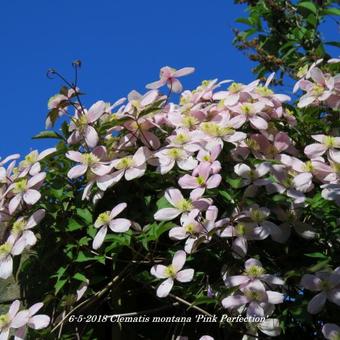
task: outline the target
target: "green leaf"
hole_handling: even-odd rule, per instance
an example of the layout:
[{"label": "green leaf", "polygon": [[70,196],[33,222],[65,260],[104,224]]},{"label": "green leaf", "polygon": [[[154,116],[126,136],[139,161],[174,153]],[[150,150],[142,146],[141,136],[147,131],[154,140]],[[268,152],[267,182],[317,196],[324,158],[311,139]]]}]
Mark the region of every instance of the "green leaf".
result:
[{"label": "green leaf", "polygon": [[320,13],[323,15],[331,15],[340,16],[340,9],[336,8],[329,8],[324,10]]},{"label": "green leaf", "polygon": [[83,220],[89,224],[93,222],[92,214],[89,210],[89,209],[86,208],[82,209],[78,208],[77,211],[77,215],[81,217]]},{"label": "green leaf", "polygon": [[236,189],[241,188],[242,184],[242,179],[238,178],[234,179],[230,178],[228,178],[225,180],[229,183],[231,187]]},{"label": "green leaf", "polygon": [[91,261],[97,261],[103,264],[105,264],[105,258],[104,256],[96,255],[87,255],[82,251],[81,250],[78,254],[77,259],[76,257],[75,262],[79,262],[79,263]]},{"label": "green leaf", "polygon": [[60,279],[62,280],[58,280],[54,286],[55,290],[55,294],[59,294],[57,293],[61,290],[68,280],[66,279]]},{"label": "green leaf", "polygon": [[47,138],[54,139],[63,139],[63,137],[59,134],[54,131],[50,131],[46,130],[39,133],[33,137],[31,138],[34,139],[49,139]]},{"label": "green leaf", "polygon": [[71,218],[70,220],[69,218],[68,224],[66,230],[69,231],[73,231],[78,230],[83,228],[83,225],[82,225],[78,222],[75,220]]},{"label": "green leaf", "polygon": [[327,257],[326,255],[319,252],[313,252],[315,253],[311,253],[303,254],[308,257],[315,258],[328,259],[328,255]]},{"label": "green leaf", "polygon": [[304,8],[310,11],[315,14],[317,14],[317,9],[316,5],[313,2],[307,1],[301,3],[300,4],[299,2],[298,7]]},{"label": "green leaf", "polygon": [[334,46],[340,48],[340,42],[336,41],[328,41],[330,42],[325,42],[326,45],[329,45]]},{"label": "green leaf", "polygon": [[73,279],[83,282],[87,283],[88,281],[88,279],[82,274],[78,272],[73,276]]}]

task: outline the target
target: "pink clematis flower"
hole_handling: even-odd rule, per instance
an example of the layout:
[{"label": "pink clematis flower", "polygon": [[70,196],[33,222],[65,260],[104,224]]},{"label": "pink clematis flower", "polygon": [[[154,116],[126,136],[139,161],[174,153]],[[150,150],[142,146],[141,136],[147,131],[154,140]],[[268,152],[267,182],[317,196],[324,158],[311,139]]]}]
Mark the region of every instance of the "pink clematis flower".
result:
[{"label": "pink clematis flower", "polygon": [[250,316],[255,317],[257,316],[262,317],[266,315],[266,310],[273,306],[273,305],[282,303],[284,298],[283,294],[273,291],[266,291],[265,287],[259,280],[255,280],[247,285],[246,287],[240,289],[243,295],[239,294],[235,294],[227,297],[222,300],[222,304],[224,308],[231,309],[237,308],[241,306],[247,306],[247,316],[250,317]]},{"label": "pink clematis flower", "polygon": [[238,113],[238,115],[231,119],[230,123],[237,128],[241,127],[246,121],[249,121],[252,126],[253,127],[260,130],[264,130],[268,128],[268,124],[266,120],[259,115],[261,113],[265,106],[262,102],[257,102],[255,103],[242,103],[232,108],[234,112]]},{"label": "pink clematis flower", "polygon": [[49,325],[50,321],[50,317],[49,316],[44,314],[40,314],[36,315],[37,312],[42,308],[44,304],[42,303],[37,303],[33,305],[28,309],[20,312],[19,311],[18,315],[21,319],[23,323],[25,319],[26,321],[25,325],[24,325],[17,330],[15,334],[15,340],[23,340],[25,339],[26,331],[26,326],[33,329],[38,330],[45,328]]},{"label": "pink clematis flower", "polygon": [[221,153],[222,147],[220,144],[208,144],[207,146],[206,144],[206,149],[200,149],[196,157],[200,162],[206,162],[210,163],[211,173],[215,174],[220,172],[221,168],[221,164],[217,159],[220,153]]},{"label": "pink clematis flower", "polygon": [[314,143],[309,145],[305,147],[304,152],[307,156],[308,158],[313,159],[317,158],[321,156],[326,152],[328,151],[330,154],[340,148],[340,137],[336,137],[324,135],[320,134],[321,135],[312,135],[311,137],[319,143]]},{"label": "pink clematis flower", "polygon": [[27,176],[28,173],[32,176],[33,176],[37,174],[41,171],[41,168],[40,161],[51,154],[55,152],[56,152],[56,148],[50,148],[45,150],[40,153],[36,150],[33,151],[26,155],[24,160],[19,163],[19,167],[20,175],[19,177],[23,177]]},{"label": "pink clematis flower", "polygon": [[131,225],[131,221],[123,218],[114,218],[118,215],[127,207],[127,203],[120,203],[111,210],[111,212],[109,211],[101,213],[96,220],[94,226],[95,228],[99,229],[93,241],[92,245],[93,249],[98,249],[103,244],[105,237],[107,233],[107,229],[108,227],[114,232],[120,233],[125,232],[129,229]]},{"label": "pink clematis flower", "polygon": [[1,340],[5,340],[9,339],[11,329],[17,329],[23,326],[27,323],[28,319],[28,313],[24,312],[23,311],[19,312],[20,305],[20,301],[19,300],[15,300],[11,305],[7,313],[5,314],[0,315],[0,338]]},{"label": "pink clematis flower", "polygon": [[67,175],[70,179],[74,179],[84,175],[88,171],[94,174],[99,176],[103,176],[107,174],[112,170],[112,166],[107,164],[100,159],[104,159],[106,154],[106,149],[102,146],[97,146],[92,152],[88,153],[81,153],[77,151],[69,151],[66,155],[67,158],[81,164],[75,166],[70,169]]},{"label": "pink clematis flower", "polygon": [[167,279],[161,283],[157,289],[156,293],[158,297],[163,298],[167,296],[170,292],[173,286],[175,280],[182,282],[188,282],[192,281],[194,273],[194,269],[186,269],[182,270],[186,260],[186,253],[182,250],[175,252],[171,265],[167,266],[161,265],[154,265],[151,269],[151,274],[156,277],[160,279]]},{"label": "pink clematis flower", "polygon": [[253,197],[256,195],[257,189],[260,186],[268,184],[268,180],[261,178],[266,175],[267,175],[270,170],[270,164],[265,162],[257,164],[253,170],[247,165],[243,163],[236,164],[234,167],[234,172],[242,178],[241,186],[247,186],[247,187],[244,193],[244,197]]},{"label": "pink clematis flower", "polygon": [[334,78],[324,75],[320,69],[315,66],[310,72],[310,76],[314,82],[307,80],[303,80],[299,82],[299,87],[307,92],[307,93],[302,96],[299,101],[298,106],[299,108],[303,108],[308,106],[317,102],[321,102],[327,100],[332,94],[334,86]]},{"label": "pink clematis flower", "polygon": [[259,80],[256,80],[251,83],[247,85],[242,84],[233,82],[228,88],[228,91],[221,91],[217,92],[213,95],[213,99],[216,100],[220,100],[222,105],[227,107],[231,107],[235,105],[240,101],[244,101],[250,97],[250,93],[256,88],[259,83]]},{"label": "pink clematis flower", "polygon": [[177,70],[168,66],[165,66],[161,68],[160,73],[160,80],[154,82],[147,85],[146,88],[151,89],[157,89],[167,84],[168,88],[173,91],[173,92],[178,93],[182,92],[183,88],[181,83],[180,82],[177,78],[188,75],[194,72],[196,70],[192,67],[187,67]]},{"label": "pink clematis flower", "polygon": [[17,179],[14,183],[9,186],[7,192],[10,192],[15,196],[10,200],[8,208],[11,215],[17,210],[20,205],[24,202],[29,205],[33,205],[40,199],[41,195],[38,190],[41,186],[47,174],[43,172],[33,176],[29,179],[25,178],[21,178]]},{"label": "pink clematis flower", "polygon": [[308,312],[312,314],[316,314],[320,312],[327,300],[332,302],[339,306],[340,306],[340,266],[332,272],[318,272],[314,274],[316,275],[306,274],[301,278],[301,285],[306,289],[313,291],[320,292],[312,298],[307,307]]},{"label": "pink clematis flower", "polygon": [[267,283],[273,285],[283,285],[284,281],[276,276],[268,274],[265,274],[265,270],[262,265],[260,261],[255,259],[251,258],[245,262],[245,271],[243,275],[229,276],[226,275],[223,277],[225,285],[228,287],[233,287],[237,286],[241,287],[245,287],[252,282],[256,280],[262,281],[263,283]]},{"label": "pink clematis flower", "polygon": [[112,166],[117,170],[113,174],[108,176],[115,183],[119,182],[123,175],[127,181],[129,181],[143,176],[146,170],[146,162],[150,154],[149,150],[145,147],[140,147],[133,156],[126,156],[122,158],[116,159],[111,162]]},{"label": "pink clematis flower", "polygon": [[183,170],[191,170],[195,168],[198,164],[197,160],[192,157],[189,152],[185,151],[183,148],[173,147],[165,147],[153,155],[158,158],[158,169],[162,175],[167,173],[177,164],[178,167]]},{"label": "pink clematis flower", "polygon": [[205,199],[198,195],[197,192],[192,191],[189,199],[185,199],[182,194],[178,189],[172,188],[168,188],[165,193],[165,199],[174,207],[164,208],[157,211],[154,216],[155,220],[164,221],[168,221],[174,219],[178,216],[182,214],[188,214],[193,211],[195,211],[197,215],[200,210],[205,210],[211,205],[211,201],[209,199]]},{"label": "pink clematis flower", "polygon": [[28,221],[23,217],[19,218],[13,223],[11,233],[16,239],[16,252],[22,253],[25,248],[31,246],[35,245],[37,240],[34,234],[31,230],[34,227],[44,218],[45,214],[45,209],[39,209],[29,217]]},{"label": "pink clematis flower", "polygon": [[218,187],[220,184],[222,179],[221,175],[217,174],[210,175],[211,171],[211,165],[207,162],[203,162],[198,165],[197,170],[194,175],[190,175],[186,174],[179,179],[178,184],[184,189],[195,189],[199,195],[203,195],[206,189],[210,189]]},{"label": "pink clematis flower", "polygon": [[74,120],[71,121],[69,130],[72,132],[68,140],[68,144],[76,144],[83,140],[84,140],[87,145],[92,148],[96,146],[99,140],[98,133],[92,125],[102,116],[107,108],[106,102],[102,101],[98,101],[90,107],[90,109],[83,112],[79,109],[76,113]]},{"label": "pink clematis flower", "polygon": [[6,242],[1,245],[0,246],[0,278],[6,279],[12,275],[13,267],[13,256],[20,255],[22,252],[24,248],[22,245],[23,242],[19,242],[16,240],[16,236],[15,236],[11,234],[6,241]]}]

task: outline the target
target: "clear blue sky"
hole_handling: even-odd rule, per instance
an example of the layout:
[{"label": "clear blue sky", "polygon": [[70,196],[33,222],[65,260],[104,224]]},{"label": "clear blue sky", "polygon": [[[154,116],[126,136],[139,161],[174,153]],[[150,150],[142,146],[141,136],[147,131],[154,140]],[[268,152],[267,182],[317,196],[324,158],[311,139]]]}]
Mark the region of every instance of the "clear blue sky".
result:
[{"label": "clear blue sky", "polygon": [[184,80],[185,88],[192,88],[204,79],[236,79],[243,82],[251,81],[253,77],[250,71],[252,66],[248,59],[232,46],[234,19],[242,15],[244,7],[234,5],[232,0],[173,0],[168,2],[157,0],[62,0],[54,1],[45,0],[25,1],[13,0],[0,2],[0,35],[1,43],[0,66],[0,97],[1,101],[0,148],[1,157],[16,152],[24,154],[35,148],[46,146],[46,142],[31,140],[31,136],[44,129],[48,98],[59,90],[61,81],[46,79],[46,72],[51,66],[67,76],[72,76],[71,61],[80,58],[83,64],[80,76],[80,88],[88,94],[84,100],[87,105],[99,99],[112,102],[128,93],[132,88],[143,92],[145,84],[158,78],[159,68],[165,65],[177,67],[190,66],[196,67],[196,73]]}]

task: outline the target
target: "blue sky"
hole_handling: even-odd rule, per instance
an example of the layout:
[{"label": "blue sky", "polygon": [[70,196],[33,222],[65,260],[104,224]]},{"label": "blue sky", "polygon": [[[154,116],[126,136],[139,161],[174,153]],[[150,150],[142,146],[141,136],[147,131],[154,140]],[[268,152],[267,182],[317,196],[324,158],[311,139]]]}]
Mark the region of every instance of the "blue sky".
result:
[{"label": "blue sky", "polygon": [[233,5],[232,0],[215,0],[211,1],[197,0],[173,0],[169,3],[157,0],[138,1],[116,0],[68,0],[48,1],[44,0],[26,1],[13,0],[0,3],[0,38],[2,47],[0,57],[0,96],[1,100],[0,151],[1,156],[16,152],[24,154],[35,148],[40,149],[50,143],[30,139],[33,135],[44,129],[44,124],[48,98],[59,90],[61,81],[47,79],[46,70],[51,67],[55,68],[67,77],[72,77],[71,62],[76,59],[82,60],[83,65],[80,76],[80,89],[88,94],[84,100],[87,106],[99,99],[112,102],[128,93],[132,88],[143,92],[145,84],[158,78],[159,68],[165,65],[177,67],[192,66],[196,67],[196,73],[183,80],[185,87],[192,88],[204,79],[236,79],[243,82],[251,81],[253,77],[250,71],[252,66],[248,59],[232,46],[234,20],[243,14],[244,7]]}]

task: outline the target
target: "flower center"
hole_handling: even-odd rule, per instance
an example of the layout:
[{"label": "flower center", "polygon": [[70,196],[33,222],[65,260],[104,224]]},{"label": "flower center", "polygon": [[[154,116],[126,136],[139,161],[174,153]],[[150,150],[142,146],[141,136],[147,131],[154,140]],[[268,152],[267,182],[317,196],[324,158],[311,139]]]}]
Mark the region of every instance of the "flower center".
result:
[{"label": "flower center", "polygon": [[189,139],[188,135],[187,135],[183,133],[178,133],[180,134],[177,134],[175,138],[175,142],[178,144],[183,144],[189,141]]},{"label": "flower center", "polygon": [[12,232],[17,235],[21,233],[24,229],[26,225],[26,221],[24,219],[20,219],[20,220],[15,221],[12,227]]},{"label": "flower center", "polygon": [[236,234],[237,236],[241,236],[245,235],[246,231],[246,226],[242,223],[238,223],[235,227]]},{"label": "flower center", "polygon": [[261,210],[257,209],[251,209],[250,213],[250,217],[252,221],[259,223],[264,221],[266,216]]},{"label": "flower center", "polygon": [[104,212],[102,213],[98,216],[97,221],[98,221],[104,224],[108,224],[109,223],[111,219],[110,216],[110,212]]},{"label": "flower center", "polygon": [[0,246],[0,258],[9,254],[12,248],[12,245],[9,243],[5,243],[1,245]]},{"label": "flower center", "polygon": [[189,128],[193,128],[194,126],[198,124],[198,122],[197,118],[196,118],[192,116],[186,116],[182,118],[182,123],[185,127]]},{"label": "flower center", "polygon": [[76,124],[78,127],[82,127],[88,125],[88,120],[86,115],[85,114],[81,114],[77,120],[76,119]]},{"label": "flower center", "polygon": [[335,137],[329,136],[325,136],[323,142],[324,145],[329,148],[333,148],[335,145]]},{"label": "flower center", "polygon": [[169,150],[168,150],[167,154],[171,159],[178,160],[182,158],[183,156],[183,151],[181,149],[177,148],[173,148]]},{"label": "flower center", "polygon": [[0,316],[0,330],[4,329],[5,328],[9,325],[11,320],[9,315],[7,314],[3,314],[1,315]]},{"label": "flower center", "polygon": [[242,104],[241,107],[241,111],[244,115],[248,116],[252,116],[254,114],[252,105],[245,103],[247,104]]},{"label": "flower center", "polygon": [[247,275],[253,278],[256,278],[264,274],[265,271],[264,268],[256,265],[251,265],[253,266],[248,267],[245,272]]},{"label": "flower center", "polygon": [[196,179],[197,183],[201,186],[203,186],[205,184],[205,180],[204,177],[200,176],[199,175]]},{"label": "flower center", "polygon": [[172,265],[168,265],[170,266],[166,267],[165,271],[165,275],[168,277],[175,278],[176,276],[176,272],[173,266]]},{"label": "flower center", "polygon": [[264,96],[269,96],[273,94],[273,91],[268,88],[264,86],[257,86],[256,91],[259,95]]},{"label": "flower center", "polygon": [[28,183],[27,179],[24,178],[19,180],[14,184],[13,194],[14,193],[16,194],[25,192],[28,188]]},{"label": "flower center", "polygon": [[184,226],[186,232],[190,234],[193,234],[195,231],[195,227],[194,223],[190,223]]},{"label": "flower center", "polygon": [[234,94],[235,94],[241,91],[243,85],[240,83],[236,83],[234,82],[228,87],[228,91]]},{"label": "flower center", "polygon": [[116,169],[120,170],[129,168],[133,166],[134,165],[134,161],[132,157],[131,156],[127,156],[127,157],[122,158],[116,166]]},{"label": "flower center", "polygon": [[311,93],[312,91],[312,95],[317,96],[318,96],[322,95],[324,91],[324,87],[318,84],[315,84],[313,87]]},{"label": "flower center", "polygon": [[93,165],[99,162],[99,158],[93,154],[91,153],[86,153],[82,155],[82,163],[89,166]]},{"label": "flower center", "polygon": [[176,207],[180,210],[184,212],[191,211],[193,207],[191,201],[189,200],[187,200],[183,198],[182,200],[181,198],[181,200],[177,202]]},{"label": "flower center", "polygon": [[244,293],[246,297],[250,300],[255,301],[262,301],[263,299],[263,292],[252,289],[246,289]]},{"label": "flower center", "polygon": [[232,135],[235,131],[234,129],[227,127],[221,128],[217,123],[211,122],[203,122],[200,127],[202,131],[208,135],[215,137],[222,137],[226,135]]}]

